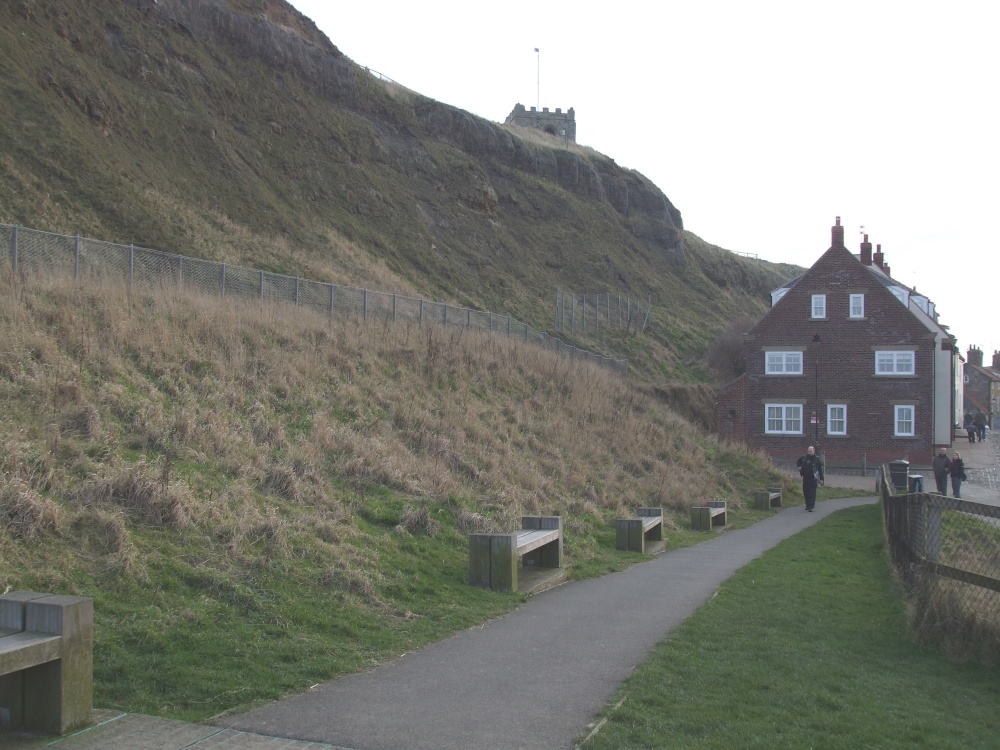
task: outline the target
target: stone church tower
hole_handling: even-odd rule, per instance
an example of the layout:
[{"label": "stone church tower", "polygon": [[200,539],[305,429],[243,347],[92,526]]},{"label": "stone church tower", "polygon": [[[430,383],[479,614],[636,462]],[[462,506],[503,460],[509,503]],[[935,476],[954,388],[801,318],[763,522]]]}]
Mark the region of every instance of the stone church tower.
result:
[{"label": "stone church tower", "polygon": [[546,107],[539,113],[535,106],[528,110],[518,102],[504,123],[541,130],[557,138],[576,143],[576,131],[575,112],[572,106],[565,114],[559,107],[552,112]]}]

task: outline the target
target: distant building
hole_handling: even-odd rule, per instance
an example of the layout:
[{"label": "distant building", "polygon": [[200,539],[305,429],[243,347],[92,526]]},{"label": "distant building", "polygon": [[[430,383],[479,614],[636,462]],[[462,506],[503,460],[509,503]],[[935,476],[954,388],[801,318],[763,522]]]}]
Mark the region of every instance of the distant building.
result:
[{"label": "distant building", "polygon": [[937,448],[951,445],[954,426],[961,417],[961,357],[954,339],[940,323],[932,301],[893,279],[880,246],[875,254],[866,235],[858,257],[844,246],[844,231],[839,218],[832,230],[832,245],[804,274],[772,292],[772,309],[743,337],[747,372],[717,392],[717,418],[721,437],[744,442],[782,464],[802,454],[813,444],[831,466],[868,466],[906,458],[912,463],[929,464]]},{"label": "distant building", "polygon": [[1000,414],[1000,352],[994,351],[991,366],[984,366],[983,351],[976,347],[970,347],[967,353],[968,359],[964,369],[964,408],[974,415],[980,410],[987,416],[991,429],[997,429],[997,418]]},{"label": "distant building", "polygon": [[560,139],[572,142],[576,142],[576,131],[575,112],[572,106],[565,114],[559,107],[552,112],[546,107],[539,113],[535,106],[528,110],[518,102],[504,123],[541,130],[546,133]]}]

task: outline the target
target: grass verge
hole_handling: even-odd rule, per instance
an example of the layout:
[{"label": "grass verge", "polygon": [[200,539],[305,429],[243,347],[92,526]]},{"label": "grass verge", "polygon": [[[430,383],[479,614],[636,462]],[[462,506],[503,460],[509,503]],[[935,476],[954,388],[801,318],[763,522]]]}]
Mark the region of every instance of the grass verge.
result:
[{"label": "grass verge", "polygon": [[905,609],[888,570],[878,506],[865,506],[842,511],[784,542],[728,579],[713,599],[660,644],[608,704],[602,718],[606,721],[582,746],[587,750],[614,748],[927,748],[994,748],[1000,732],[1000,678],[996,668],[949,661],[936,651],[914,644],[907,631]]}]

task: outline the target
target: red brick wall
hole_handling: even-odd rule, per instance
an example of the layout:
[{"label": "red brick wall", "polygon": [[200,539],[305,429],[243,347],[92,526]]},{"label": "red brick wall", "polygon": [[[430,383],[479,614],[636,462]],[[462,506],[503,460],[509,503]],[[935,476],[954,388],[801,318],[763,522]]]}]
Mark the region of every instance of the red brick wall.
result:
[{"label": "red brick wall", "polygon": [[[818,442],[817,448],[831,461],[860,464],[864,457],[869,464],[903,458],[920,464],[932,460],[934,335],[882,283],[845,248],[834,247],[827,251],[746,336],[748,371],[746,375],[744,413],[737,419],[746,425],[747,442],[778,459],[801,456],[807,446]],[[765,402],[803,401],[803,435],[765,435]],[[915,377],[875,376],[875,348],[915,348]],[[803,351],[803,376],[765,375],[765,347],[800,347]],[[894,403],[914,404],[916,437],[894,437]],[[829,402],[847,404],[847,436],[826,436],[826,406]],[[865,318],[849,319],[849,294],[865,294]],[[811,319],[811,295],[827,294],[827,318]],[[808,419],[814,408],[819,416],[819,439]],[[815,333],[822,339],[818,345],[813,343]],[[816,404],[817,370],[819,400]]]}]

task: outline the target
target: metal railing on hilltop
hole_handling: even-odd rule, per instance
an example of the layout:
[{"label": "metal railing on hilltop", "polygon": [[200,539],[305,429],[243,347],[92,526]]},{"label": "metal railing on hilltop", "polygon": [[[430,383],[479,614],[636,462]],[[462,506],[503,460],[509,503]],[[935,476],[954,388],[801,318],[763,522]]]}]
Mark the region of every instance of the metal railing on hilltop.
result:
[{"label": "metal railing on hilltop", "polygon": [[627,360],[602,356],[566,343],[507,315],[459,307],[445,303],[413,298],[393,293],[337,285],[235,265],[163,252],[133,245],[124,245],[74,236],[55,234],[13,225],[0,224],[0,242],[9,247],[9,262],[15,274],[66,273],[75,279],[88,278],[104,281],[119,281],[149,287],[177,288],[230,299],[281,301],[335,317],[354,315],[366,321],[406,321],[476,329],[522,339],[559,354],[596,363],[623,374],[627,373]]}]

